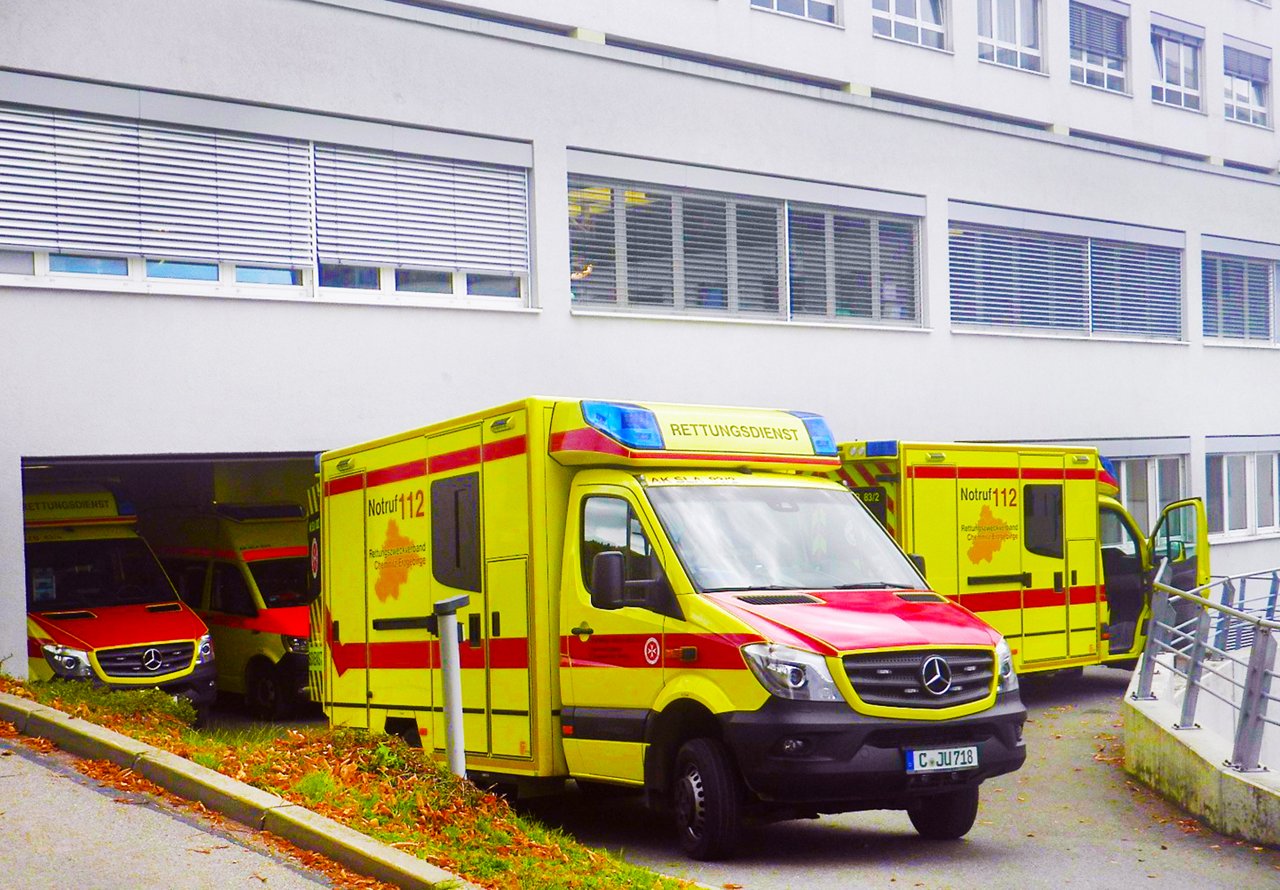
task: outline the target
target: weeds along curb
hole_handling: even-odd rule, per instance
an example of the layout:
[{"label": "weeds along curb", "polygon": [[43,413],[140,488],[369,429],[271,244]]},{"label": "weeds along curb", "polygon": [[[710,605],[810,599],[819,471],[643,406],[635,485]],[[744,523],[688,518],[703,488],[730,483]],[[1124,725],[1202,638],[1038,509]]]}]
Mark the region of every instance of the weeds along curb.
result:
[{"label": "weeds along curb", "polygon": [[271,794],[158,748],[33,701],[6,693],[0,693],[0,719],[13,723],[20,733],[47,739],[66,751],[85,758],[106,760],[133,771],[182,798],[200,802],[204,806],[253,829],[269,831],[302,848],[320,853],[361,873],[411,890],[480,890],[476,885],[407,853],[378,842],[349,827]]}]

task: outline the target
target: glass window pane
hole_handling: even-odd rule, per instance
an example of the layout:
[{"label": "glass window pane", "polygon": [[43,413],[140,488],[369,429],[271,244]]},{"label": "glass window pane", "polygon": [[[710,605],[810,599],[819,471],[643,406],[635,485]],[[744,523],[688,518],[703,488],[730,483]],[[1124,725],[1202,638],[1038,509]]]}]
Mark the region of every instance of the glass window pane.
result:
[{"label": "glass window pane", "polygon": [[219,276],[217,264],[159,260],[150,260],[146,261],[147,277],[209,281],[217,281]]},{"label": "glass window pane", "polygon": [[1175,456],[1171,458],[1160,458],[1157,465],[1158,481],[1158,508],[1162,509],[1170,503],[1179,500],[1182,496],[1181,471],[1181,460]]},{"label": "glass window pane", "polygon": [[489,296],[511,298],[520,298],[520,280],[518,276],[491,275],[481,274],[467,274],[467,291],[469,295],[480,296]]},{"label": "glass window pane", "polygon": [[346,266],[326,264],[321,264],[319,268],[319,286],[326,287],[364,289],[379,289],[379,269],[375,267]]},{"label": "glass window pane", "polygon": [[990,38],[994,36],[992,13],[992,4],[997,0],[978,0],[978,36]]},{"label": "glass window pane", "polygon": [[66,272],[86,274],[98,274],[124,276],[128,274],[128,259],[116,257],[101,257],[58,254],[49,254],[50,272]]},{"label": "glass window pane", "polygon": [[1040,48],[1039,31],[1039,0],[1021,0],[1020,42],[1025,48],[1036,49]]},{"label": "glass window pane", "polygon": [[804,0],[778,0],[777,5],[778,10],[784,12],[797,15],[804,15]]},{"label": "glass window pane", "polygon": [[1214,533],[1223,532],[1225,527],[1224,520],[1225,513],[1224,506],[1225,501],[1223,472],[1224,460],[1222,455],[1211,455],[1206,457],[1206,476],[1207,514],[1209,531]]},{"label": "glass window pane", "polygon": [[922,21],[933,25],[942,26],[943,6],[944,0],[921,0],[920,7],[920,13]]},{"label": "glass window pane", "polygon": [[1228,530],[1241,530],[1248,528],[1247,479],[1247,455],[1228,455],[1227,460],[1227,508]]},{"label": "glass window pane", "polygon": [[300,270],[280,268],[236,266],[235,279],[237,283],[285,285],[300,285],[302,281],[302,274]]},{"label": "glass window pane", "polygon": [[1257,523],[1260,528],[1276,526],[1276,457],[1274,453],[1257,455]]},{"label": "glass window pane", "polygon": [[1015,0],[997,0],[997,23],[996,35],[999,40],[1009,43],[1015,43],[1017,38],[1016,31],[1017,20]]},{"label": "glass window pane", "polygon": [[34,275],[34,254],[29,252],[0,250],[0,273]]},{"label": "glass window pane", "polygon": [[1122,499],[1130,514],[1146,527],[1150,527],[1151,517],[1148,478],[1148,463],[1146,459],[1121,460],[1122,483],[1123,487]]},{"label": "glass window pane", "polygon": [[402,291],[449,294],[453,292],[453,276],[452,272],[410,269],[397,269],[395,273],[395,285],[397,290]]}]

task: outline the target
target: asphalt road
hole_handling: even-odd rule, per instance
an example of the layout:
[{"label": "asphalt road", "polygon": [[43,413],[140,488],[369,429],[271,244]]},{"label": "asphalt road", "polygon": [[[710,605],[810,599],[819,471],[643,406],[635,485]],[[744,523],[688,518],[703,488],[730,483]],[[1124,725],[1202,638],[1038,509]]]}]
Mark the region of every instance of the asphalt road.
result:
[{"label": "asphalt road", "polygon": [[65,887],[80,890],[140,888],[307,890],[333,886],[323,875],[304,870],[263,845],[251,831],[228,821],[220,826],[190,810],[172,807],[147,795],[106,788],[74,770],[75,759],[63,753],[37,754],[15,740],[0,739],[0,887],[23,888]]},{"label": "asphalt road", "polygon": [[536,806],[535,811],[547,823],[559,825],[583,842],[621,852],[629,861],[716,887],[742,887],[751,890],[817,890],[825,888],[1078,888],[1178,887],[1199,890],[1280,888],[1280,850],[1262,850],[1212,833],[1123,773],[1120,703],[1130,675],[1124,672],[1090,667],[1081,678],[1023,683],[1023,697],[1031,714],[1027,728],[1028,761],[1021,771],[984,783],[978,823],[964,840],[940,844],[921,841],[902,812],[859,813],[757,827],[748,833],[742,855],[727,863],[697,863],[682,858],[666,823],[644,810],[634,798],[592,801],[576,794]]}]

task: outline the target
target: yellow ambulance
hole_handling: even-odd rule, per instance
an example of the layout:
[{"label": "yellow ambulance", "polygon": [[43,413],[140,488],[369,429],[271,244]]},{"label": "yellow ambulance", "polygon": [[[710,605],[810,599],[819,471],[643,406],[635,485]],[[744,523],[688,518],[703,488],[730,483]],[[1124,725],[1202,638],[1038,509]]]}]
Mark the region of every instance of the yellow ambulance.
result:
[{"label": "yellow ambulance", "polygon": [[289,716],[308,700],[307,652],[310,634],[307,539],[303,509],[299,504],[217,504],[205,511],[175,510],[148,511],[144,518],[144,530],[177,588],[182,599],[198,612],[210,628],[217,653],[217,690],[243,697],[247,710],[259,719],[269,720]]},{"label": "yellow ambulance", "polygon": [[404,734],[439,754],[445,746],[440,655],[432,604],[464,594],[471,603],[458,613],[467,774],[533,794],[573,778],[583,787],[607,784],[643,790],[650,805],[671,811],[684,849],[696,859],[729,855],[745,818],[794,818],[865,809],[904,809],[924,837],[957,838],[972,828],[981,781],[1022,766],[1024,713],[1008,647],[988,625],[930,590],[909,560],[856,498],[819,472],[838,468],[836,444],[823,418],[797,411],[531,398],[320,456],[320,595],[313,620],[313,691],[333,723]]},{"label": "yellow ambulance", "polygon": [[1181,500],[1166,506],[1149,536],[1116,498],[1119,488],[1110,464],[1093,448],[999,444],[929,443],[885,440],[841,443],[839,477],[875,514],[904,549],[922,560],[930,586],[986,620],[1008,640],[1019,673],[1077,669],[1094,663],[1129,668],[1146,643],[1153,575],[1163,559],[1170,563],[1165,582],[1187,590],[1208,582],[1210,573],[1207,517],[1200,499]]},{"label": "yellow ambulance", "polygon": [[132,507],[101,485],[70,485],[28,489],[23,496],[25,542],[28,672],[34,681],[58,678],[84,680],[115,688],[155,687],[189,698],[203,719],[215,696],[213,644],[204,622],[179,599],[151,549],[136,531],[137,517]]}]

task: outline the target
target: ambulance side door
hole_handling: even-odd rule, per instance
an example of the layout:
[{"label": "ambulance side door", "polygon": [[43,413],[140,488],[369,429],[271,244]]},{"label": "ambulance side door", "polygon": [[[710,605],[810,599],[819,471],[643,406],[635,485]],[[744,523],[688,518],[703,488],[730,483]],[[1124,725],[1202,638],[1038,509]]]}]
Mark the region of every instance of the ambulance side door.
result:
[{"label": "ambulance side door", "polygon": [[[663,684],[664,615],[649,606],[649,591],[667,583],[661,560],[653,545],[653,524],[632,493],[620,486],[579,486],[575,484],[570,500],[561,598],[562,682],[562,733],[567,764],[571,775],[642,783],[646,721]],[[605,609],[592,600],[592,569],[596,555],[611,552],[623,554],[623,606]]]},{"label": "ambulance side door", "polygon": [[[1020,453],[1019,458],[1020,483],[1015,493],[1021,524],[1023,590],[1024,636],[1022,650],[1022,662],[1040,662],[1067,658],[1068,653],[1069,629],[1069,583],[1065,529],[1066,499],[1063,454]],[[1086,552],[1092,560],[1093,548],[1091,534]],[[1091,503],[1090,512],[1086,515],[1092,525]]]},{"label": "ambulance side door", "polygon": [[[1167,560],[1167,569],[1159,579],[1162,583],[1180,590],[1189,591],[1208,583],[1210,575],[1207,515],[1202,501],[1196,498],[1173,502],[1163,509],[1161,516],[1149,538],[1146,566],[1150,578],[1154,579],[1162,564]],[[1174,603],[1178,621],[1182,622],[1193,616],[1196,610],[1195,604],[1179,599]]]}]

